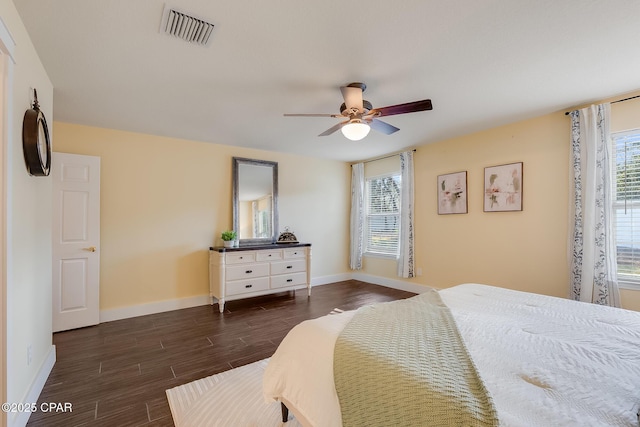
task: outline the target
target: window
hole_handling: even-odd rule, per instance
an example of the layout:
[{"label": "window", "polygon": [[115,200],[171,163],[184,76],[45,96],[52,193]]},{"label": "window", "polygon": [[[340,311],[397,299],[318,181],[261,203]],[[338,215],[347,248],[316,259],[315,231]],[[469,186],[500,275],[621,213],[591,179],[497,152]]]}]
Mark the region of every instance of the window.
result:
[{"label": "window", "polygon": [[613,215],[616,233],[617,266],[618,278],[621,285],[627,284],[633,287],[640,286],[640,129],[612,134],[612,160],[613,164],[612,171],[614,175]]},{"label": "window", "polygon": [[399,248],[400,214],[400,192],[401,178],[399,174],[391,174],[366,179],[365,198],[365,253],[386,256],[397,257]]}]

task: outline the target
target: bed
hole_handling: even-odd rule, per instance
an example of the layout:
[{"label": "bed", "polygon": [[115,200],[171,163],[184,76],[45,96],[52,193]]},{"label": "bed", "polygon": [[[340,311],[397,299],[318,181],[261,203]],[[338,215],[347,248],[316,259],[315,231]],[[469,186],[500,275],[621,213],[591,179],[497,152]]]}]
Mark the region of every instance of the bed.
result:
[{"label": "bed", "polygon": [[[640,313],[478,284],[465,284],[437,292],[439,296],[449,310],[468,354],[494,406],[500,426],[639,426],[638,413],[640,406]],[[280,401],[303,426],[342,426],[342,414],[334,377],[334,350],[339,336],[355,315],[355,310],[303,322],[290,331],[270,360],[263,379],[263,390],[266,399]]]}]

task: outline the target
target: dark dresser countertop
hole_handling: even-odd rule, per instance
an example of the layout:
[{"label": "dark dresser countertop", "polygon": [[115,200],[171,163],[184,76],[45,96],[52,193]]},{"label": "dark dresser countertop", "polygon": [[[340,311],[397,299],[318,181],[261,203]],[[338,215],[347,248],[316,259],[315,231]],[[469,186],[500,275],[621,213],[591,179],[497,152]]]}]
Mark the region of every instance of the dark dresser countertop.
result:
[{"label": "dark dresser countertop", "polygon": [[210,247],[210,251],[223,252],[247,251],[256,250],[283,249],[287,248],[296,247],[306,247],[312,245],[309,243],[274,243],[272,244],[250,245],[242,245],[238,247],[228,248],[221,246]]}]

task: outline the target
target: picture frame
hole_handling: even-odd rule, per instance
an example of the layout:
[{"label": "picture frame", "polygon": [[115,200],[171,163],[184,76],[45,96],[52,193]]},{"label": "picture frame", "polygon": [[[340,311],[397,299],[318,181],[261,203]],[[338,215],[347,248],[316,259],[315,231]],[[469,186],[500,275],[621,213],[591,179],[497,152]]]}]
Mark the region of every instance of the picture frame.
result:
[{"label": "picture frame", "polygon": [[437,176],[438,211],[438,215],[457,214],[464,214],[468,213],[467,180],[467,171],[458,172],[440,175]]},{"label": "picture frame", "polygon": [[518,162],[484,168],[484,212],[498,212],[519,211],[523,211],[523,162]]}]

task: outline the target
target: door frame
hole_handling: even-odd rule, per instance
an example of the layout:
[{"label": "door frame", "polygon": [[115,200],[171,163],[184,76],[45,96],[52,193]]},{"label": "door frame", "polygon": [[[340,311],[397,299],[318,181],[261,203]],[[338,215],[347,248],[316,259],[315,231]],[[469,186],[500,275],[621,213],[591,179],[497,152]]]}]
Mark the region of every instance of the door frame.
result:
[{"label": "door frame", "polygon": [[[10,162],[13,132],[13,76],[15,61],[15,42],[1,17],[0,18],[0,126],[2,130],[0,137],[0,260],[0,367],[1,371],[0,382],[0,402],[6,402],[7,394],[7,313],[8,309],[7,292],[7,286],[9,282],[8,236],[10,232],[10,218],[8,218],[8,202],[10,198],[11,189],[9,185],[10,169]],[[7,413],[0,410],[0,426],[5,427],[7,423]]]}]

